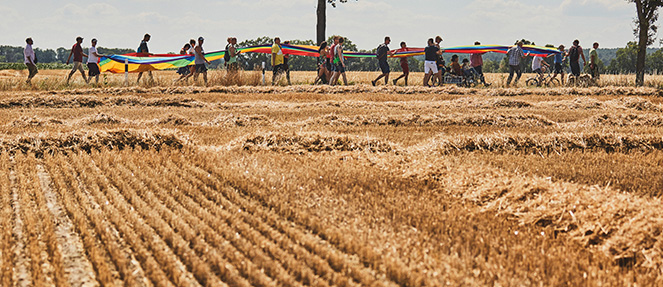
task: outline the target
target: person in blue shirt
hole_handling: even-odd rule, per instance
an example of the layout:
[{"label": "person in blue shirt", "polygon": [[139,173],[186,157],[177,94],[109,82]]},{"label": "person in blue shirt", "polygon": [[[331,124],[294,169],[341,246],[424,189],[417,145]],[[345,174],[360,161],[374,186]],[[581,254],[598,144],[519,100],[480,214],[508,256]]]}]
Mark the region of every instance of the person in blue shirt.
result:
[{"label": "person in blue shirt", "polygon": [[564,84],[564,75],[563,64],[566,58],[567,54],[565,51],[565,47],[564,45],[560,45],[558,49],[559,49],[560,53],[556,54],[555,53],[554,62],[554,73],[551,79],[555,79],[558,74],[562,75],[561,76],[561,82],[563,86]]}]

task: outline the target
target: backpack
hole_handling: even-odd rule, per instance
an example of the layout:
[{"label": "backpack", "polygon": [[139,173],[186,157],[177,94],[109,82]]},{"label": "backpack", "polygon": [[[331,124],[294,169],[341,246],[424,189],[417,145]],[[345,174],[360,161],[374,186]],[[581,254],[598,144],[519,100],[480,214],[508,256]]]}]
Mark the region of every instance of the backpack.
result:
[{"label": "backpack", "polygon": [[574,46],[569,49],[569,57],[571,60],[572,61],[577,62],[579,58],[579,51],[578,46]]},{"label": "backpack", "polygon": [[376,52],[375,54],[377,58],[381,58],[381,56],[385,56],[384,55],[380,53],[381,48],[385,46],[384,44],[381,44],[377,47]]},{"label": "backpack", "polygon": [[229,50],[230,44],[226,45],[225,49],[224,58],[223,56],[224,62],[226,62],[230,61],[231,57]]}]

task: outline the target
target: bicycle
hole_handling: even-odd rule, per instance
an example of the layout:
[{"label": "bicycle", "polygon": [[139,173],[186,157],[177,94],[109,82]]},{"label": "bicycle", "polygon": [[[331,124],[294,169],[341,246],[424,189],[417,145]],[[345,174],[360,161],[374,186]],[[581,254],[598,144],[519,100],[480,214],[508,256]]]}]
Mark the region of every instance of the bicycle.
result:
[{"label": "bicycle", "polygon": [[536,76],[528,78],[526,81],[526,85],[529,86],[538,86],[536,87],[544,86],[548,87],[555,86],[560,86],[561,84],[560,80],[552,77],[552,69],[548,68],[544,66],[543,68],[542,66],[543,73],[545,74],[542,78],[541,76],[537,74]]}]

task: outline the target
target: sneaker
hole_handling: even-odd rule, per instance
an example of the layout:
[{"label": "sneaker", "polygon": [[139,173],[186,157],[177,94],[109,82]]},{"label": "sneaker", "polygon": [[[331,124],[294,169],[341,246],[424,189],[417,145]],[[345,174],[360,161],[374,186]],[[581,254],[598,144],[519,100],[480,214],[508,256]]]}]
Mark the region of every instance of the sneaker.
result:
[{"label": "sneaker", "polygon": [[371,81],[372,85],[375,86],[376,86],[376,81]]}]

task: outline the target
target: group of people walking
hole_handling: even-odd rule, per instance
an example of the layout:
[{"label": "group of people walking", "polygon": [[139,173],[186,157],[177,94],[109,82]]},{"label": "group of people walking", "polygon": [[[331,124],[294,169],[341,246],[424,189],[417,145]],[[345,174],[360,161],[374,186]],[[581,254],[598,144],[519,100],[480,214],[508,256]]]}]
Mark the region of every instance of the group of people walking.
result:
[{"label": "group of people walking", "polygon": [[[444,84],[443,75],[447,73],[459,77],[475,76],[485,86],[490,86],[484,79],[482,53],[474,53],[460,65],[458,55],[452,55],[450,64],[448,68],[442,56],[444,50],[439,44],[444,40],[439,35],[434,38],[430,38],[424,51],[424,74],[423,85],[427,87]],[[320,55],[317,76],[313,84],[320,83],[334,85],[342,78],[343,84],[347,85],[346,66],[343,47],[345,40],[342,36],[334,36],[332,45],[323,40],[318,49]],[[84,53],[81,45],[84,39],[79,36],[72,48],[66,63],[73,59],[73,66],[67,77],[67,85],[78,70],[87,84],[94,76],[98,84],[100,74],[99,59],[105,55],[99,53],[96,47],[98,39],[92,39],[88,54]],[[199,37],[197,41],[192,39],[181,48],[180,54],[194,55],[194,65],[178,68],[177,73],[181,76],[174,82],[185,81],[192,76],[195,82],[201,73],[207,86],[207,65],[211,63],[206,59],[203,45],[205,38]],[[578,40],[574,40],[572,47],[567,52],[563,44],[558,47],[559,53],[549,55],[554,57],[553,79],[559,74],[564,84],[564,71],[563,64],[568,58],[572,76],[580,76],[581,68],[579,60],[583,60],[583,66],[588,63]],[[370,83],[375,86],[383,78],[385,86],[389,83],[390,67],[387,60],[389,56],[398,53],[412,51],[405,42],[401,42],[398,50],[392,50],[388,47],[392,40],[387,35],[376,50],[376,56],[381,74]],[[276,37],[271,48],[271,65],[273,70],[272,85],[285,74],[288,84],[290,83],[289,55],[284,53],[280,38]],[[510,85],[513,79],[516,86],[522,74],[521,62],[528,56],[523,49],[524,42],[520,41],[507,51],[509,70],[506,86]],[[240,68],[236,58],[240,53],[236,37],[228,37],[224,58],[225,66],[230,73],[236,73]],[[24,52],[25,63],[29,72],[27,83],[38,73],[36,56],[32,47],[34,41],[27,37]],[[598,78],[598,43],[595,43],[589,53],[589,71],[592,78]],[[403,73],[393,80],[391,84],[396,85],[401,78],[407,86],[410,72],[408,57],[400,57],[400,64]],[[145,57],[153,55],[149,52],[148,43],[152,37],[145,33],[135,55]],[[531,69],[542,77],[544,66],[551,67],[540,57],[534,57]],[[88,74],[86,76],[83,66],[83,57],[87,57]],[[137,83],[141,81],[144,71],[139,71]],[[153,80],[152,71],[147,71],[149,78]],[[282,44],[290,44],[287,40]],[[479,41],[474,45],[481,45]]]}]

